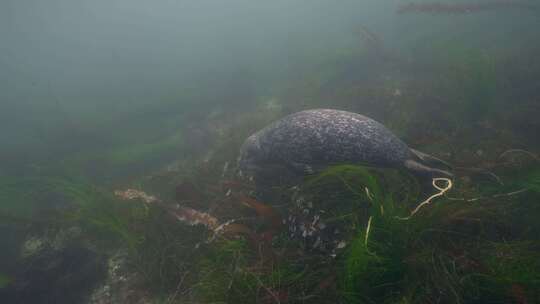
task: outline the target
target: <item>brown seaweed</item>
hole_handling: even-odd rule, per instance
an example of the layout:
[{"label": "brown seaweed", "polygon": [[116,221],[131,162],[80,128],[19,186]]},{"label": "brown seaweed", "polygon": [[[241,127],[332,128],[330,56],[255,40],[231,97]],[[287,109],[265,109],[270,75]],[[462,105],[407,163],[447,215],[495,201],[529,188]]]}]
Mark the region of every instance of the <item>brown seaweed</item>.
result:
[{"label": "brown seaweed", "polygon": [[216,230],[219,226],[219,222],[217,218],[207,213],[203,212],[187,207],[176,205],[167,204],[154,196],[149,195],[142,191],[134,189],[128,189],[123,191],[119,190],[114,191],[114,194],[118,197],[125,200],[140,200],[147,204],[155,205],[163,209],[178,220],[191,226],[198,225],[204,225],[210,230]]},{"label": "brown seaweed", "polygon": [[277,211],[269,205],[267,205],[257,200],[247,196],[243,195],[239,195],[238,199],[240,203],[254,210],[258,216],[262,218],[266,222],[270,225],[270,229],[278,231],[282,227],[282,222],[281,217]]}]

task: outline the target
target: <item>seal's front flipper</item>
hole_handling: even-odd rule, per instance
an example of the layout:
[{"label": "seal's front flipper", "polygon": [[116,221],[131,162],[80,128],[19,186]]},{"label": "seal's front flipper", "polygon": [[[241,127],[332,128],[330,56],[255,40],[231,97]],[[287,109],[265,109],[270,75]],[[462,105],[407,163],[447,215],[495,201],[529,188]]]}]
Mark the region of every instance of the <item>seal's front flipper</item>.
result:
[{"label": "seal's front flipper", "polygon": [[307,164],[295,162],[289,162],[291,161],[287,162],[288,168],[296,174],[301,175],[311,175],[317,173],[317,169],[312,166]]},{"label": "seal's front flipper", "polygon": [[443,166],[449,169],[453,169],[453,166],[447,162],[440,159],[436,157],[430,155],[411,148],[410,149],[410,150],[414,156],[415,156],[423,162],[429,166],[437,167],[438,166]]}]

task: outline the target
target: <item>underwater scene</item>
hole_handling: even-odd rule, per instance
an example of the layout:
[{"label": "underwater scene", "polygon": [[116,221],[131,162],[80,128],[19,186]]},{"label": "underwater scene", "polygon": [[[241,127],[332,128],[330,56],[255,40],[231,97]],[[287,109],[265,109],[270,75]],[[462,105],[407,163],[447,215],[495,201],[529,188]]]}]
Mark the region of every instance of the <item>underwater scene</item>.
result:
[{"label": "underwater scene", "polygon": [[272,304],[305,303],[427,304],[540,303],[540,5],[537,0],[276,0],[272,1],[118,0],[1,0],[0,15],[0,303],[167,304]]}]

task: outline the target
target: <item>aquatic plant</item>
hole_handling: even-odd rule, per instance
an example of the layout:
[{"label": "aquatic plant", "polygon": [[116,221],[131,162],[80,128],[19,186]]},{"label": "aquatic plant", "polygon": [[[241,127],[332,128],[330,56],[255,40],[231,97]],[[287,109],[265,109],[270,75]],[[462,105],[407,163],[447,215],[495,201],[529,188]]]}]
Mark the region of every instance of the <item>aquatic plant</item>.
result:
[{"label": "aquatic plant", "polygon": [[[409,238],[407,224],[402,223],[396,218],[406,213],[406,205],[395,203],[391,190],[386,190],[379,185],[378,178],[374,174],[362,167],[356,167],[352,170],[358,179],[355,184],[347,183],[351,191],[358,198],[362,197],[363,201],[369,205],[368,220],[356,225],[356,232],[343,258],[343,267],[340,277],[340,292],[345,300],[349,303],[367,303],[386,302],[395,296],[395,291],[399,289],[399,283],[403,278],[405,268],[403,262]],[[343,170],[343,167],[336,170]]]},{"label": "aquatic plant", "polygon": [[195,287],[195,294],[205,302],[212,303],[218,302],[231,303],[276,303],[331,302],[336,300],[332,286],[336,275],[327,260],[320,257],[292,254],[298,248],[291,244],[284,244],[276,245],[283,250],[288,249],[288,254],[276,260],[261,262],[257,252],[243,239],[222,239],[210,245],[208,254],[199,263],[200,276]]},{"label": "aquatic plant", "polygon": [[512,242],[500,242],[488,244],[483,249],[486,253],[486,258],[484,261],[490,275],[477,277],[472,279],[483,281],[493,285],[495,291],[497,286],[502,287],[504,292],[509,292],[514,285],[519,285],[535,299],[540,298],[540,253],[538,250],[540,242],[522,241],[514,241]]},{"label": "aquatic plant", "polygon": [[[515,200],[526,197],[500,196],[491,199],[500,200],[495,204],[487,200],[471,202],[442,200],[406,221],[398,219],[409,212],[407,208],[414,208],[418,197],[413,195],[404,196],[392,195],[400,183],[388,183],[389,177],[376,171],[368,171],[364,168],[338,167],[330,170],[311,180],[328,192],[321,180],[331,177],[335,180],[334,189],[342,189],[340,200],[349,195],[355,202],[368,206],[368,213],[354,221],[355,232],[344,254],[337,262],[342,265],[338,274],[340,295],[348,303],[420,303],[441,301],[451,303],[482,303],[492,301],[519,301],[519,296],[523,299],[535,299],[537,287],[537,264],[534,260],[536,243],[522,243],[516,236],[527,237],[521,232],[528,229],[515,226],[514,221],[526,210],[538,215],[538,208]],[[530,225],[536,221],[532,218],[520,217]],[[523,272],[520,267],[531,267]],[[383,188],[379,181],[386,181]]]},{"label": "aquatic plant", "polygon": [[1,273],[0,274],[0,289],[7,287],[13,280],[13,278],[8,275]]},{"label": "aquatic plant", "polygon": [[105,245],[109,244],[114,246],[116,241],[125,242],[127,246],[132,248],[137,244],[141,242],[141,235],[135,230],[133,225],[137,220],[145,217],[147,212],[146,208],[141,205],[129,205],[123,204],[107,192],[91,187],[86,187],[83,185],[77,185],[79,193],[65,193],[73,199],[76,208],[62,212],[65,221],[80,225],[85,231],[87,235],[93,237],[95,242]]},{"label": "aquatic plant", "polygon": [[76,225],[82,227],[89,236],[94,237],[96,242],[124,241],[132,246],[138,242],[138,236],[130,230],[131,220],[145,215],[142,206],[123,204],[106,191],[93,186],[83,180],[73,177],[68,178],[43,176],[30,178],[14,179],[2,184],[0,191],[3,200],[10,203],[3,206],[5,209],[4,216],[14,219],[28,219],[30,223],[61,227]]},{"label": "aquatic plant", "polygon": [[195,282],[198,271],[197,261],[206,255],[204,242],[209,239],[208,230],[202,226],[191,226],[178,223],[176,219],[167,214],[165,210],[151,205],[144,219],[138,223],[138,227],[136,231],[141,238],[129,252],[129,264],[143,279],[144,286],[157,295],[170,295],[177,292],[179,298],[189,292]]},{"label": "aquatic plant", "polygon": [[210,252],[204,259],[199,262],[200,275],[199,282],[196,286],[196,293],[208,302],[243,303],[254,303],[257,298],[258,283],[255,278],[256,274],[246,271],[249,265],[248,257],[249,249],[246,242],[241,240],[222,242],[217,249]]},{"label": "aquatic plant", "polygon": [[[148,284],[160,292],[167,292],[172,288],[183,289],[182,285],[197,279],[199,271],[194,267],[198,267],[199,260],[206,258],[209,248],[216,248],[214,243],[221,244],[224,239],[243,239],[249,246],[251,251],[257,252],[257,256],[262,260],[256,263],[265,263],[272,260],[271,243],[274,235],[281,225],[281,221],[275,212],[268,206],[251,198],[240,195],[230,195],[229,198],[239,211],[242,205],[253,210],[264,225],[249,226],[234,220],[222,221],[210,214],[181,205],[170,204],[162,201],[158,198],[139,190],[129,189],[125,191],[115,191],[115,195],[126,200],[138,200],[144,202],[149,209],[148,214],[144,221],[140,222],[142,236],[142,240],[131,252],[132,258],[137,263],[136,267],[144,277]],[[209,203],[209,201],[191,203],[201,206]],[[223,193],[221,199],[225,199],[225,193]],[[165,269],[166,265],[174,267]]]},{"label": "aquatic plant", "polygon": [[529,190],[534,192],[540,194],[540,168],[535,170],[532,170],[531,174],[530,172],[524,182],[525,187]]}]

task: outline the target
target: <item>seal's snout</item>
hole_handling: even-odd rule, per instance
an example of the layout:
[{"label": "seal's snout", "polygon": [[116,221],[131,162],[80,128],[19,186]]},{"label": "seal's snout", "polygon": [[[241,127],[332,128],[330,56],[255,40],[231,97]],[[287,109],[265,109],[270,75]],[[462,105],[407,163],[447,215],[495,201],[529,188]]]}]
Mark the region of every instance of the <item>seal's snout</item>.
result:
[{"label": "seal's snout", "polygon": [[240,157],[238,161],[238,167],[240,171],[245,172],[252,172],[256,171],[258,167],[253,159],[245,158]]},{"label": "seal's snout", "polygon": [[237,164],[240,171],[246,173],[252,173],[260,169],[260,165],[259,165],[262,161],[262,156],[263,154],[257,140],[255,136],[251,135],[245,142],[241,148],[239,158],[238,156]]}]

